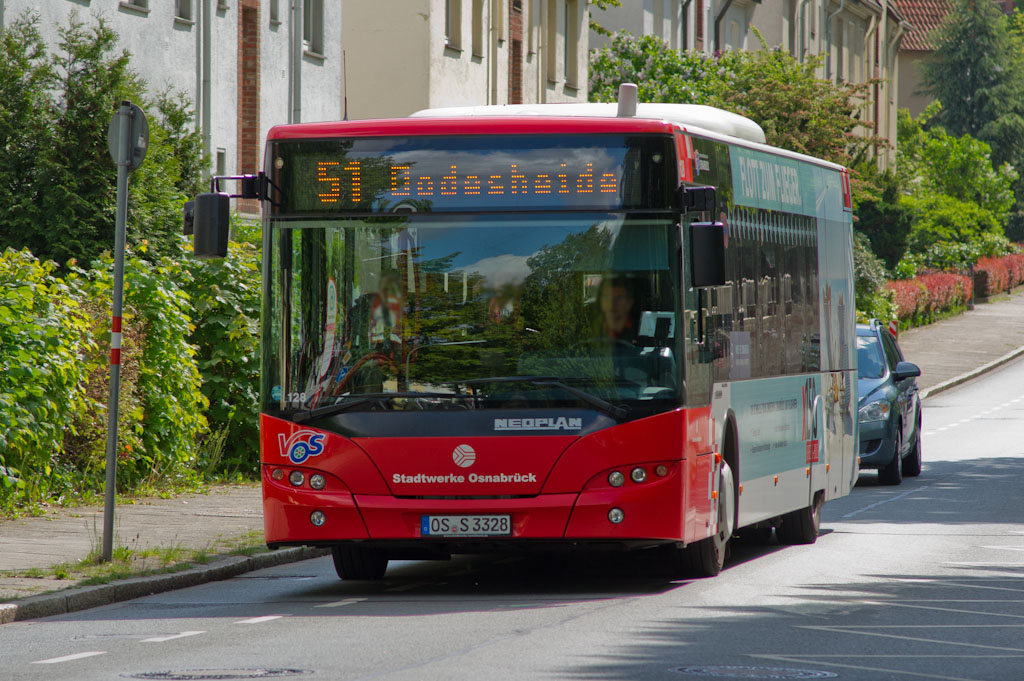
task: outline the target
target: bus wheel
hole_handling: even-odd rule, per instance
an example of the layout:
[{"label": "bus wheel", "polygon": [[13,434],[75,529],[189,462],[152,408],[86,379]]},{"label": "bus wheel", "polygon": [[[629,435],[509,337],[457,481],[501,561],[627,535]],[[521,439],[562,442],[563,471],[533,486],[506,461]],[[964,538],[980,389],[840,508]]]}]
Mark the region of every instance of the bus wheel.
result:
[{"label": "bus wheel", "polygon": [[384,576],[388,563],[388,558],[382,551],[357,545],[342,545],[332,547],[332,553],[335,569],[340,579],[348,580],[379,580]]},{"label": "bus wheel", "polygon": [[683,570],[687,576],[698,577],[715,577],[723,568],[728,548],[728,543],[735,528],[734,510],[735,506],[735,489],[733,475],[728,463],[723,462],[720,469],[718,502],[717,507],[717,530],[714,535],[684,548],[681,557]]},{"label": "bus wheel", "polygon": [[805,508],[790,512],[782,516],[782,521],[776,529],[777,538],[781,544],[811,544],[815,542],[820,530],[821,511],[824,500],[824,492],[818,492],[815,496],[812,504]]}]

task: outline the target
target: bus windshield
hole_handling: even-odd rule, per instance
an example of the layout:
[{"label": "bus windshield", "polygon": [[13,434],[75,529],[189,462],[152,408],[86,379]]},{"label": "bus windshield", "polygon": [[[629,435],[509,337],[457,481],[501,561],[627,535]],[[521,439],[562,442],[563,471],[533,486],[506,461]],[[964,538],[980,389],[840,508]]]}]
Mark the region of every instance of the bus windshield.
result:
[{"label": "bus windshield", "polygon": [[622,420],[676,408],[681,403],[680,242],[676,218],[666,213],[607,212],[503,214],[395,214],[344,218],[271,220],[263,338],[263,411],[286,416],[369,409],[422,410],[554,407],[600,409]]}]

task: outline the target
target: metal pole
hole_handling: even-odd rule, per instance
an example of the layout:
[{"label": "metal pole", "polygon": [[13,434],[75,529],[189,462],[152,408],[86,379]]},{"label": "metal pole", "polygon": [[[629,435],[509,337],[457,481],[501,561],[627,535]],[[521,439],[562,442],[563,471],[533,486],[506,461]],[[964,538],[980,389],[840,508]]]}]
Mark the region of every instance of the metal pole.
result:
[{"label": "metal pole", "polygon": [[131,155],[132,106],[130,102],[122,100],[118,113],[120,120],[117,168],[118,166],[114,256],[115,263],[113,290],[110,361],[110,387],[108,405],[108,436],[106,454],[106,479],[102,560],[107,563],[112,559],[116,484],[121,335],[127,202],[128,178]]}]

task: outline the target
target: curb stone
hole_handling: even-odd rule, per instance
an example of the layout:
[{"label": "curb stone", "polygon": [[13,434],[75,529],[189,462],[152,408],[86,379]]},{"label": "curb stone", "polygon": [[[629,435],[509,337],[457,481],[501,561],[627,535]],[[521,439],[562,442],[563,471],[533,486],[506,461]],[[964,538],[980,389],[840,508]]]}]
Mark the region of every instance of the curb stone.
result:
[{"label": "curb stone", "polygon": [[209,564],[173,573],[130,578],[96,586],[76,587],[41,595],[28,597],[14,602],[0,604],[0,625],[12,622],[64,614],[159,593],[227,579],[251,571],[328,555],[330,549],[314,549],[306,547],[298,547],[246,556],[229,556]]},{"label": "curb stone", "polygon": [[1003,356],[971,371],[965,373],[921,391],[920,398],[922,401],[930,397],[968,381],[1011,361],[1021,356],[1024,352],[1024,346],[1017,348]]}]

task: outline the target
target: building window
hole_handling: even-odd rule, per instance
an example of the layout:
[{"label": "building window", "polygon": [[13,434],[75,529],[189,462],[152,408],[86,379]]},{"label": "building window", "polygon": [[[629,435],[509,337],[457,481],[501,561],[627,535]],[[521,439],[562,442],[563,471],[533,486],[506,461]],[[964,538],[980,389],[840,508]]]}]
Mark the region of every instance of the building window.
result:
[{"label": "building window", "polygon": [[556,0],[548,0],[547,6],[548,10],[546,20],[545,42],[547,74],[547,79],[553,83],[558,81],[558,58],[559,54],[558,49],[558,9]]},{"label": "building window", "polygon": [[192,0],[176,0],[175,14],[175,18],[187,21],[191,21],[194,19],[193,15]]},{"label": "building window", "polygon": [[150,13],[149,12],[148,0],[121,0],[119,7],[124,10],[146,14]]},{"label": "building window", "polygon": [[323,0],[306,0],[303,4],[303,39],[306,49],[313,54],[324,55],[324,11]]},{"label": "building window", "polygon": [[446,47],[454,49],[462,49],[462,0],[445,0],[445,35]]},{"label": "building window", "polygon": [[271,25],[277,25],[281,23],[280,19],[279,10],[279,0],[270,0],[269,5],[269,21]]},{"label": "building window", "polygon": [[580,34],[578,16],[578,0],[565,0],[565,37],[564,41],[565,49],[564,59],[565,69],[565,82],[568,87],[577,88],[579,83],[578,75],[579,69],[578,57]]},{"label": "building window", "polygon": [[484,57],[484,20],[483,16],[484,4],[484,0],[472,0],[472,55],[476,57]]},{"label": "building window", "polygon": [[219,147],[216,151],[215,171],[215,175],[222,176],[227,175],[226,156],[226,148]]}]

